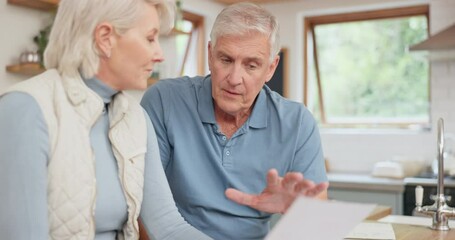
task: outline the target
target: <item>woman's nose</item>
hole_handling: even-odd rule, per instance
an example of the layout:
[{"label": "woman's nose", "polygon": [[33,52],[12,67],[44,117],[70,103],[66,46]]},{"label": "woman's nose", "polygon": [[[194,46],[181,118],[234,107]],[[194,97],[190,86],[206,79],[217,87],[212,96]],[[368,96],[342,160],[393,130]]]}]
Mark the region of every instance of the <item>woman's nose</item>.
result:
[{"label": "woman's nose", "polygon": [[153,56],[152,61],[155,62],[163,62],[165,60],[163,51],[161,47],[159,42],[157,40],[156,45],[153,50]]},{"label": "woman's nose", "polygon": [[163,62],[165,60],[163,52],[160,46],[155,54],[153,61],[158,62]]}]

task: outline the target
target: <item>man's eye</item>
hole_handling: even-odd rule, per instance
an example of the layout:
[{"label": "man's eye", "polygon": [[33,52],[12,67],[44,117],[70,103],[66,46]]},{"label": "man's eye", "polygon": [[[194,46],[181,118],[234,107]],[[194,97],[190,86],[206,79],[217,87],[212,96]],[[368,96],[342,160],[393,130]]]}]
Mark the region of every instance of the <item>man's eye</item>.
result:
[{"label": "man's eye", "polygon": [[257,68],[257,65],[253,64],[249,64],[248,67],[250,70],[253,70]]},{"label": "man's eye", "polygon": [[232,61],[228,58],[221,58],[221,62],[226,63],[231,63]]}]

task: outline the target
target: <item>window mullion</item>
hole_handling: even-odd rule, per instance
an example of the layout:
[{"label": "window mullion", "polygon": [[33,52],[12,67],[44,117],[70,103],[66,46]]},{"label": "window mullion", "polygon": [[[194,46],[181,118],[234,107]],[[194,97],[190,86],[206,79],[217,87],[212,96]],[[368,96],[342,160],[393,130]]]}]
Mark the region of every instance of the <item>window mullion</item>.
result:
[{"label": "window mullion", "polygon": [[324,105],[323,91],[321,82],[319,66],[318,60],[317,47],[316,42],[317,44],[315,30],[315,26],[313,23],[311,26],[311,32],[313,44],[313,54],[315,70],[316,79],[318,92],[319,108],[320,108],[321,120],[322,123],[326,123],[326,117]]}]

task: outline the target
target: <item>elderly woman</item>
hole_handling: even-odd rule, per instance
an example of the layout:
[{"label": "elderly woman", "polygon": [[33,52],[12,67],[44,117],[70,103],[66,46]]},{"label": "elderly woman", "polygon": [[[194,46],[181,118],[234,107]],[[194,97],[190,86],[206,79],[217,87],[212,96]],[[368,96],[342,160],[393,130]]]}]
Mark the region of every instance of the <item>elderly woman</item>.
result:
[{"label": "elderly woman", "polygon": [[61,0],[44,58],[47,71],[31,79],[15,85],[0,96],[0,235],[2,239],[139,239],[138,217],[141,218],[149,235],[156,239],[203,239],[208,238],[187,224],[177,210],[162,168],[157,142],[152,124],[139,104],[122,91],[130,89],[145,89],[147,79],[153,69],[154,63],[164,60],[157,37],[164,26],[171,27],[173,11],[164,0]]}]

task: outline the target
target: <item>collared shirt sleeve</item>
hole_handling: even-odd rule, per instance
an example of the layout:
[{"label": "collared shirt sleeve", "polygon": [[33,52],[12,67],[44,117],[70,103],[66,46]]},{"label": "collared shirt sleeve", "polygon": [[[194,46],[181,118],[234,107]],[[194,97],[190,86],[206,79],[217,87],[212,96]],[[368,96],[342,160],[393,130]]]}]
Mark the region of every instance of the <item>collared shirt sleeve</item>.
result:
[{"label": "collared shirt sleeve", "polygon": [[328,181],[326,174],[325,166],[320,136],[319,132],[318,127],[315,120],[309,111],[305,109],[302,116],[298,131],[299,135],[298,143],[293,164],[292,171],[298,171],[303,173],[305,178],[310,179],[317,183],[324,182]]},{"label": "collared shirt sleeve", "polygon": [[48,130],[42,112],[34,98],[25,93],[13,92],[0,97],[0,220],[0,238],[5,240],[48,239],[47,186],[47,170],[49,147]]},{"label": "collared shirt sleeve", "polygon": [[[165,108],[172,108],[170,101],[166,101],[164,98],[166,94],[163,94],[163,87],[160,92],[157,87],[152,87],[146,91],[141,101],[141,105],[145,110],[153,123],[153,127],[157,137],[161,160],[164,169],[166,169],[171,157],[172,151],[173,150],[170,144],[167,133],[166,126],[167,118]],[[165,103],[168,106],[164,106]],[[160,84],[159,82],[156,84]]]},{"label": "collared shirt sleeve", "polygon": [[154,128],[147,114],[145,113],[147,122],[148,140],[148,147],[145,162],[144,194],[141,212],[141,218],[149,236],[154,239],[170,239],[175,240],[198,239],[211,239],[187,223],[178,211],[174,200],[160,160],[160,153]]}]

